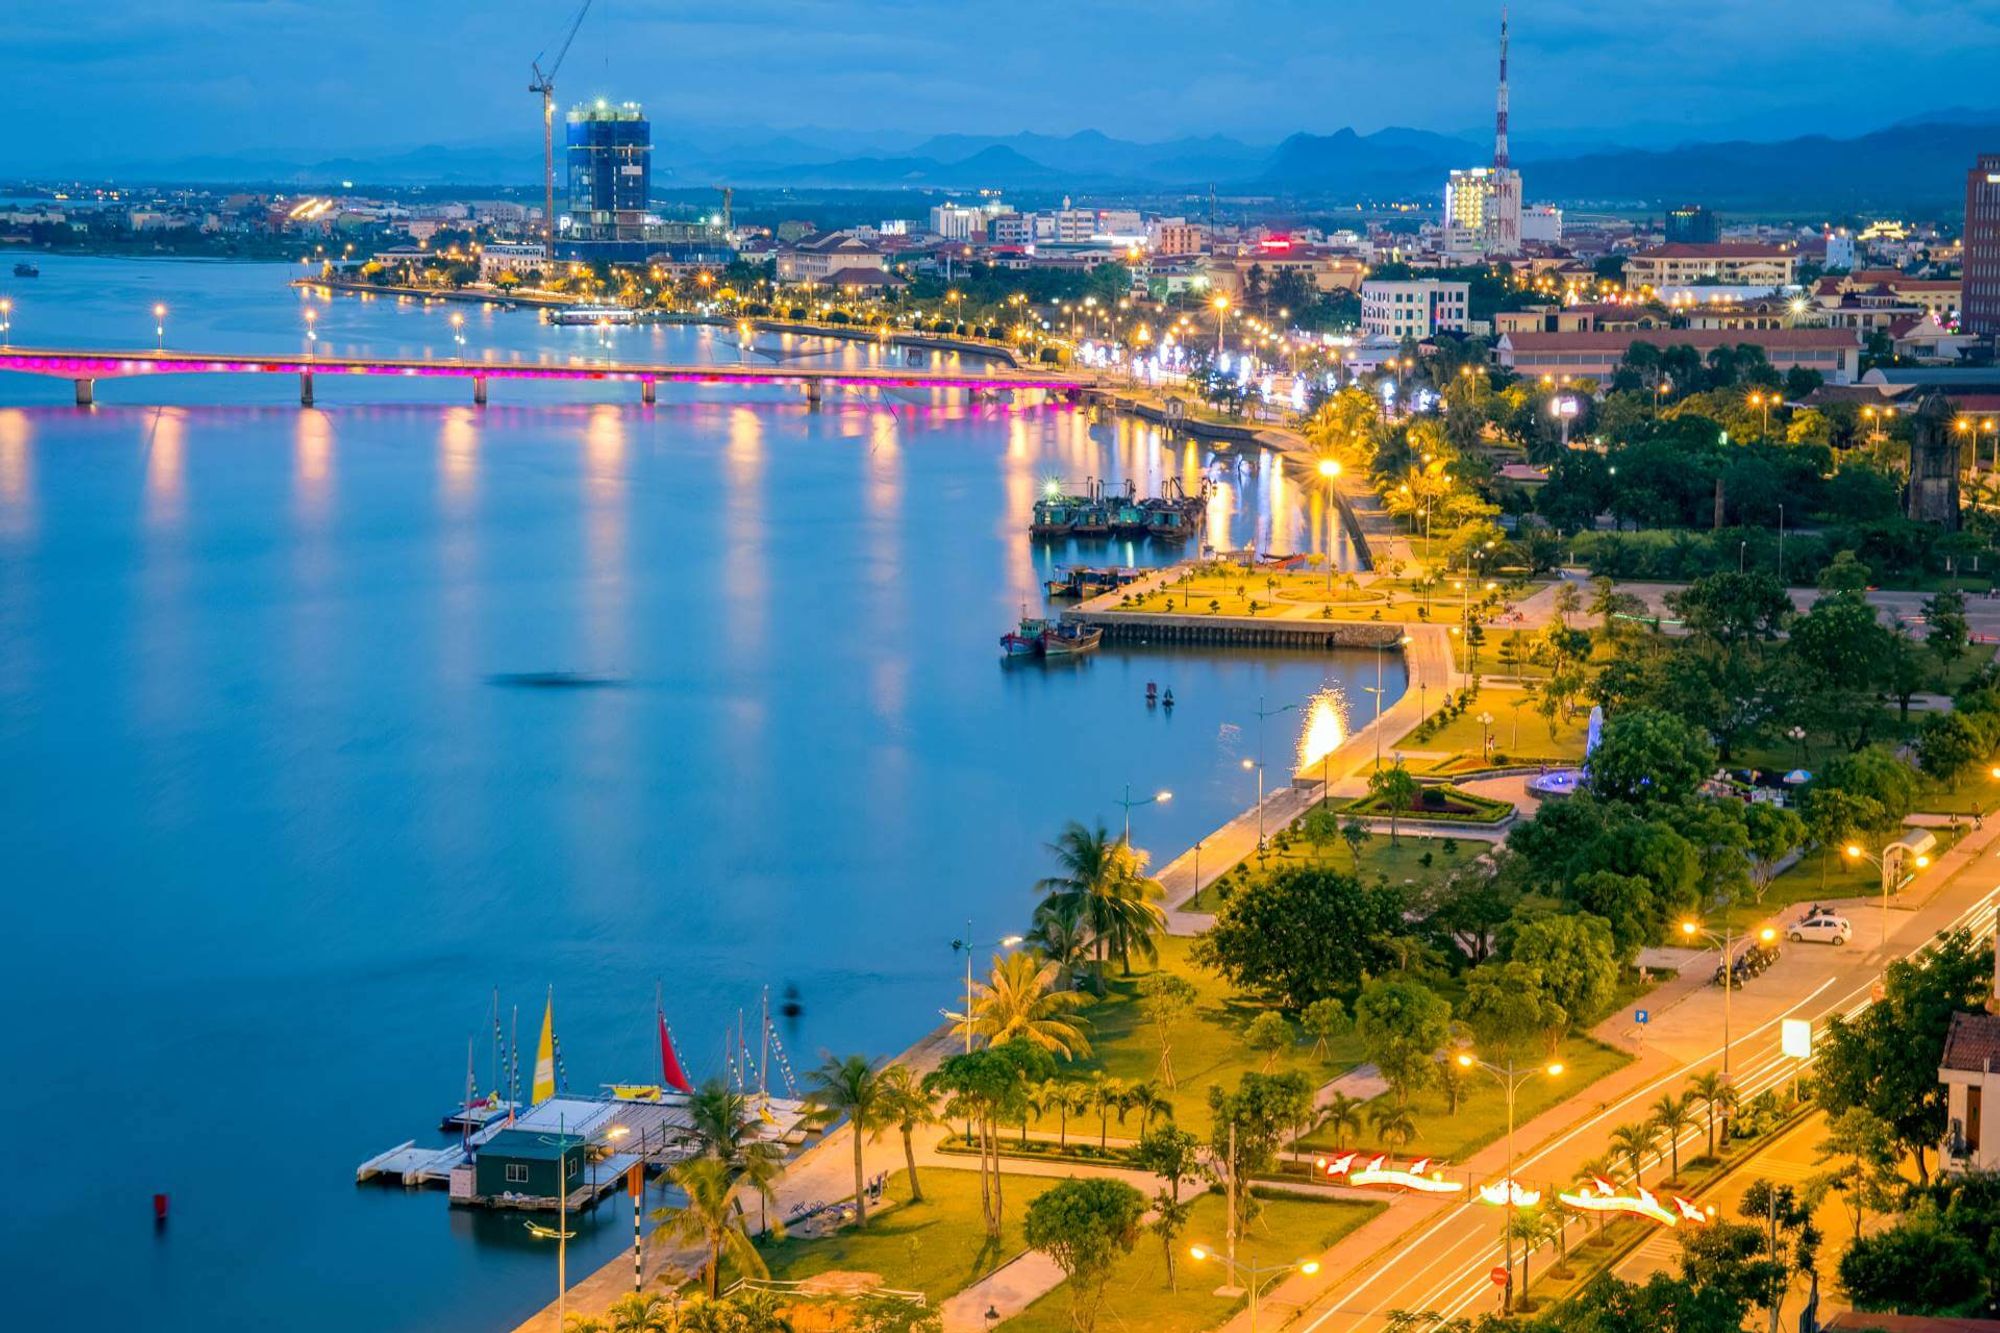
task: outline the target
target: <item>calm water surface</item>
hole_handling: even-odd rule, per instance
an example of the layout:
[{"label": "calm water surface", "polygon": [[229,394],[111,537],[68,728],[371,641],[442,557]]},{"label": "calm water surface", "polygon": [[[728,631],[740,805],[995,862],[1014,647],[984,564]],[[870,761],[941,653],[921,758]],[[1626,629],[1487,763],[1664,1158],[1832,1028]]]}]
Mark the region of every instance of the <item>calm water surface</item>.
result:
[{"label": "calm water surface", "polygon": [[[74,410],[68,383],[0,374],[0,912],[8,950],[16,1160],[32,1180],[0,1212],[11,1325],[88,1327],[469,1330],[505,1328],[553,1295],[553,1255],[511,1218],[450,1210],[440,1194],[354,1186],[357,1162],[430,1128],[458,1093],[467,1038],[484,1039],[494,986],[530,1033],[551,984],[572,1088],[657,1077],[649,1028],[656,981],[696,1076],[721,1072],[723,1034],[766,986],[797,985],[806,1014],[780,1030],[800,1067],[825,1049],[890,1054],[921,1035],[956,994],[952,938],[1022,929],[1049,839],[1069,817],[1116,822],[1124,783],[1175,797],[1134,813],[1135,837],[1167,860],[1254,796],[1255,712],[1342,682],[1360,706],[1375,658],[1118,649],[1075,667],[1002,666],[996,638],[1067,559],[1162,561],[1174,551],[1038,550],[1022,534],[1035,491],[1049,477],[1214,480],[1217,542],[1311,550],[1324,517],[1266,457],[1212,454],[1067,407],[968,406],[916,393],[806,408],[794,392],[663,391],[648,411],[632,386],[496,387],[484,412],[459,382],[321,381],[318,410],[300,411],[290,379],[165,379],[101,383],[95,411]],[[154,303],[166,303],[169,347],[269,351],[303,345],[303,301],[277,266],[49,259],[39,281],[9,281],[16,346],[152,346]],[[521,313],[347,298],[314,302],[324,351],[557,360],[601,357],[871,363],[896,352],[769,337],[747,352],[725,330],[557,330]],[[587,1272],[630,1241],[616,1205],[580,1220],[571,1273]],[[603,675],[604,689],[523,689],[495,678],[542,671]],[[1274,772],[1296,731],[1289,714],[1266,725]],[[1143,708],[1147,680],[1175,690],[1173,714]],[[152,1227],[153,1192],[173,1195],[171,1225]]]}]

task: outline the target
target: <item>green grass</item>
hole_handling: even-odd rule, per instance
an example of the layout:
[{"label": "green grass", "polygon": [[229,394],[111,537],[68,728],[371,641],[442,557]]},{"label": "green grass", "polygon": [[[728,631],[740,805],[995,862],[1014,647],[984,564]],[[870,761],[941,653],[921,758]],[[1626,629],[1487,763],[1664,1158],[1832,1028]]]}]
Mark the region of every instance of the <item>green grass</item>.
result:
[{"label": "green grass", "polygon": [[[1263,1058],[1243,1046],[1243,1031],[1265,1007],[1237,993],[1226,981],[1192,963],[1189,956],[1192,940],[1164,936],[1160,941],[1160,967],[1187,978],[1197,989],[1197,1001],[1192,1013],[1177,1026],[1171,1040],[1178,1090],[1161,1088],[1175,1106],[1175,1119],[1182,1127],[1205,1137],[1211,1125],[1206,1093],[1211,1083],[1233,1087],[1243,1073],[1264,1070]],[[1122,977],[1114,964],[1107,968],[1107,994],[1080,1012],[1089,1019],[1093,1056],[1062,1066],[1058,1077],[1086,1082],[1099,1070],[1126,1083],[1159,1079],[1158,1038],[1139,1001],[1138,987],[1147,970],[1136,967],[1133,978]],[[1317,1084],[1333,1079],[1360,1060],[1352,1039],[1334,1045],[1326,1062],[1310,1058],[1310,1044],[1302,1044],[1278,1060],[1272,1071],[1304,1070]],[[1068,1117],[1069,1138],[1097,1142],[1101,1123],[1094,1111]],[[1130,1116],[1122,1125],[1114,1112],[1106,1128],[1109,1137],[1138,1138],[1139,1120]],[[1030,1122],[1037,1130],[1059,1131],[1059,1117],[1045,1114]]]},{"label": "green grass", "polygon": [[[1286,867],[1305,866],[1324,867],[1361,876],[1368,882],[1383,876],[1390,884],[1415,887],[1439,881],[1488,850],[1486,843],[1426,831],[1423,835],[1405,830],[1398,845],[1392,845],[1386,833],[1371,836],[1356,857],[1342,841],[1317,850],[1296,837],[1286,849],[1273,848],[1264,859],[1264,873],[1273,873]],[[1220,906],[1219,879],[1186,904],[1189,910],[1212,912]],[[1229,879],[1232,888],[1246,885],[1259,868],[1256,856],[1243,863]],[[1452,840],[1455,850],[1446,850],[1444,842]]]},{"label": "green grass", "polygon": [[[1847,858],[1838,848],[1825,853],[1809,852],[1799,862],[1773,880],[1761,901],[1748,900],[1734,905],[1714,918],[1718,923],[1725,922],[1735,931],[1747,931],[1761,926],[1797,903],[1857,898],[1880,898],[1881,874],[1874,862]],[[1939,844],[1932,854],[1934,859],[1972,829],[1969,822],[1957,836],[1946,829],[1931,830]],[[1923,893],[1929,887],[1920,880],[1903,891]],[[1935,874],[1935,864],[1920,875]]]},{"label": "green grass", "polygon": [[[1178,1291],[1169,1291],[1163,1247],[1157,1234],[1143,1231],[1135,1250],[1116,1261],[1106,1286],[1098,1324],[1102,1330],[1142,1329],[1149,1333],[1194,1333],[1216,1327],[1242,1305],[1242,1298],[1217,1297],[1213,1293],[1225,1278],[1220,1261],[1197,1263],[1188,1256],[1189,1245],[1223,1246],[1227,1208],[1221,1195],[1210,1193],[1196,1200],[1189,1226],[1176,1243]],[[1383,1209],[1384,1205],[1293,1197],[1265,1197],[1259,1216],[1249,1224],[1238,1246],[1239,1261],[1266,1264],[1316,1257]],[[1064,1282],[1001,1327],[1017,1333],[1067,1333],[1071,1328],[1070,1289]]]},{"label": "green grass", "polygon": [[[925,1195],[923,1203],[910,1204],[908,1172],[899,1171],[889,1179],[886,1196],[897,1206],[871,1219],[865,1231],[852,1226],[820,1239],[760,1240],[759,1249],[774,1279],[794,1281],[831,1271],[855,1271],[879,1274],[891,1288],[923,1291],[934,1305],[975,1282],[1026,1249],[1021,1228],[1028,1203],[1057,1180],[1007,1175],[1004,1181],[1004,1220],[1000,1242],[988,1242],[981,1219],[977,1172],[926,1168],[920,1176]],[[724,1286],[737,1275],[725,1272]]]},{"label": "green grass", "polygon": [[[1476,1150],[1503,1137],[1506,1131],[1506,1101],[1491,1076],[1482,1071],[1469,1078],[1456,1113],[1447,1113],[1445,1095],[1434,1087],[1411,1095],[1410,1103],[1419,1129],[1418,1137],[1406,1148],[1396,1150],[1399,1155],[1433,1157],[1447,1163],[1459,1163]],[[1630,1063],[1631,1056],[1581,1035],[1571,1035],[1557,1055],[1565,1067],[1561,1076],[1530,1078],[1518,1089],[1514,1119],[1517,1129],[1561,1101],[1583,1094],[1591,1084]],[[1309,1152],[1351,1148],[1380,1149],[1365,1125],[1358,1141],[1337,1143],[1318,1135],[1303,1141],[1302,1147]]]},{"label": "green grass", "polygon": [[1421,737],[1414,730],[1395,741],[1393,749],[1454,753],[1478,757],[1482,747],[1482,727],[1478,719],[1483,712],[1494,719],[1484,732],[1492,741],[1495,754],[1528,757],[1528,763],[1544,759],[1569,762],[1582,758],[1587,734],[1587,715],[1581,714],[1558,720],[1553,740],[1547,722],[1537,710],[1538,699],[1526,692],[1486,686],[1479,691],[1465,713],[1444,722],[1427,735]]},{"label": "green grass", "polygon": [[[1514,806],[1509,802],[1478,796],[1448,785],[1424,787],[1415,802],[1395,812],[1400,819],[1480,825],[1500,823],[1513,813]],[[1390,819],[1393,807],[1380,796],[1367,795],[1336,803],[1334,808],[1337,812],[1372,819]],[[1438,802],[1432,805],[1428,799],[1433,793],[1437,794]]]}]

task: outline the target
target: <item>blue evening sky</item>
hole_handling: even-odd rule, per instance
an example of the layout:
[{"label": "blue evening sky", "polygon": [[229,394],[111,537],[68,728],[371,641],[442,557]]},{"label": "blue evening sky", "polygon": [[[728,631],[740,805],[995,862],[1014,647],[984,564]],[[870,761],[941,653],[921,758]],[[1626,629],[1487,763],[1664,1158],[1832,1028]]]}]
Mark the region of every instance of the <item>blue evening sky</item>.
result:
[{"label": "blue evening sky", "polygon": [[[1269,142],[1291,132],[1406,125],[1457,133],[1490,124],[1497,4],[1462,0],[1396,4],[1347,0],[1009,0],[989,4],[920,0],[742,0],[706,4],[597,0],[558,83],[564,100],[597,94],[644,100],[657,126],[813,127],[866,134],[1096,130],[1147,140],[1213,132]],[[382,153],[429,143],[496,145],[536,130],[528,61],[558,41],[574,0],[95,0],[55,4],[8,0],[0,58],[0,170],[245,152]],[[2000,0],[1521,0],[1513,6],[1516,140],[1666,142],[1696,135],[1775,139],[1801,133],[1849,134],[1940,108],[2000,105]]]}]

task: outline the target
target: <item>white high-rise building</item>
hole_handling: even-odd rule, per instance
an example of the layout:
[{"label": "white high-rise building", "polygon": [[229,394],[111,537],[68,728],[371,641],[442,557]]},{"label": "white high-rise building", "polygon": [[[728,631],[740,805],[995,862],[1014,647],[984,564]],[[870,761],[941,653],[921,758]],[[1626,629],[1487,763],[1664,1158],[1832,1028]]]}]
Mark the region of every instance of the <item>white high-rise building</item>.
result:
[{"label": "white high-rise building", "polygon": [[985,238],[985,215],[979,208],[948,203],[934,206],[930,211],[930,231],[948,240],[963,242]]},{"label": "white high-rise building", "polygon": [[1560,245],[1563,235],[1563,210],[1557,205],[1539,205],[1523,209],[1521,225],[1521,239],[1525,242],[1531,241],[1552,245]]},{"label": "white high-rise building", "polygon": [[[1444,221],[1448,236],[1476,238],[1477,252],[1483,256],[1514,256],[1521,252],[1523,218],[1522,185],[1519,173],[1510,167],[1508,140],[1508,19],[1502,10],[1494,156],[1491,166],[1452,170],[1445,189]],[[1466,247],[1455,246],[1454,254]]]}]

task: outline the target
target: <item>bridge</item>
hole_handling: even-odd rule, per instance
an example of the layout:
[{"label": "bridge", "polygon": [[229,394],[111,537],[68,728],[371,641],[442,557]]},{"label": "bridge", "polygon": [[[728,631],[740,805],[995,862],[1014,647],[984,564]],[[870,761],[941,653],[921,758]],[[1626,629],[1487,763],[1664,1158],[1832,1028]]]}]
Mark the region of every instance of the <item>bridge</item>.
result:
[{"label": "bridge", "polygon": [[73,380],[77,405],[91,406],[98,379],[170,374],[241,374],[297,376],[301,406],[313,406],[316,375],[447,377],[470,381],[475,404],[486,404],[490,380],[635,382],[646,405],[655,403],[658,384],[801,386],[810,405],[820,405],[827,389],[953,389],[978,394],[1027,388],[1071,395],[1096,385],[1096,376],[1053,370],[997,370],[990,372],[916,368],[811,368],[783,366],[611,362],[519,363],[374,357],[214,354],[168,350],[100,350],[8,348],[0,351],[0,370]]}]

